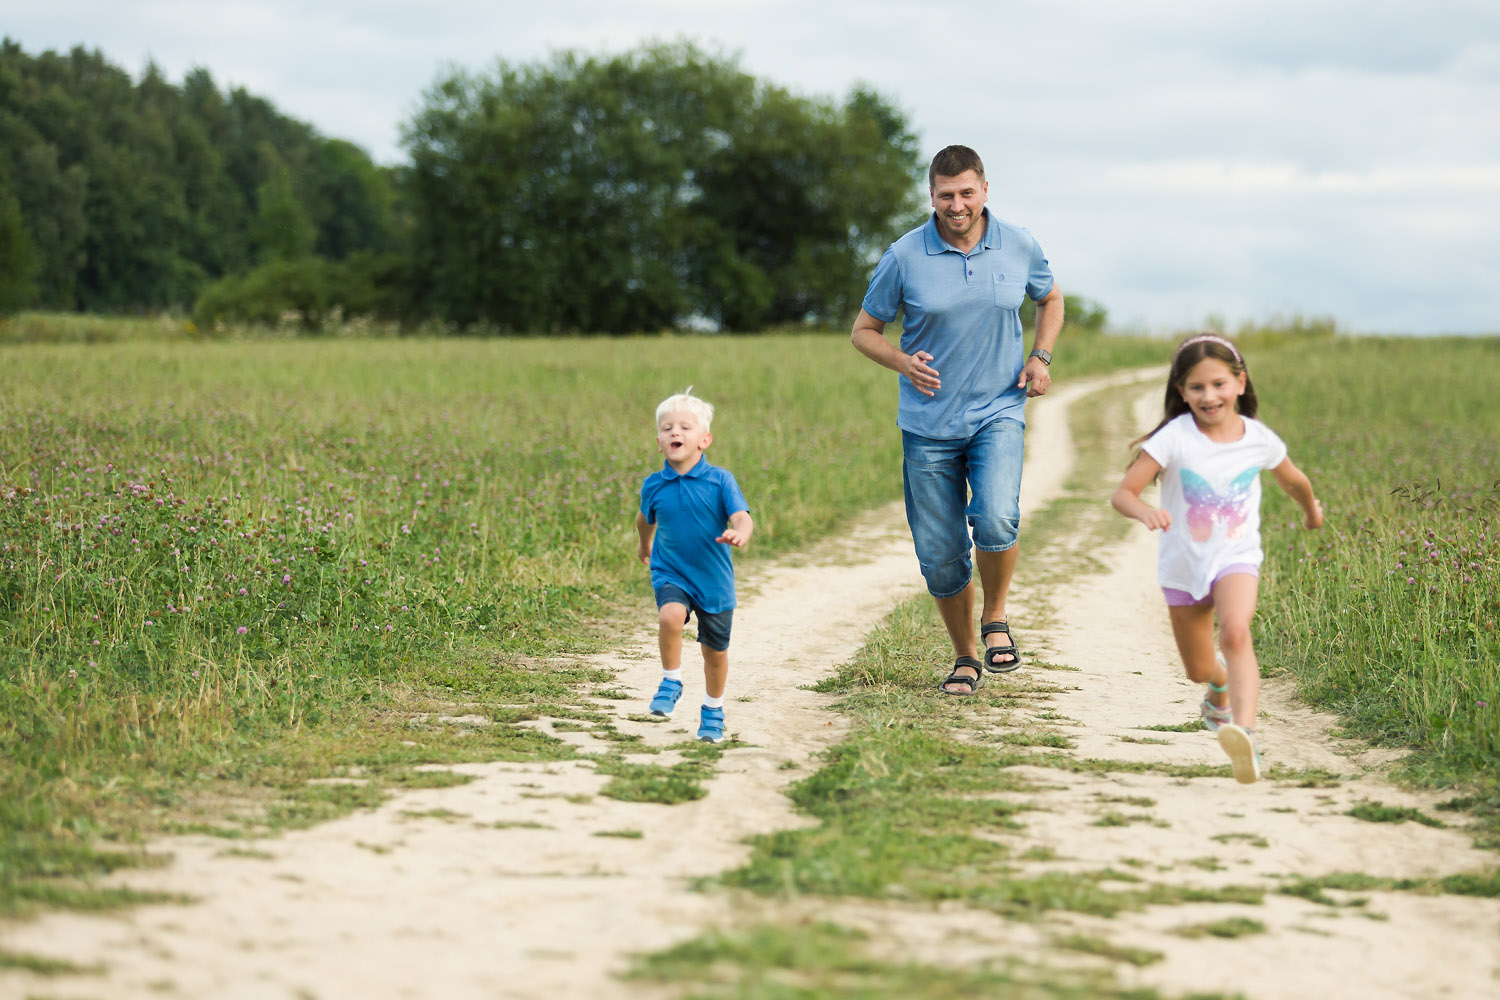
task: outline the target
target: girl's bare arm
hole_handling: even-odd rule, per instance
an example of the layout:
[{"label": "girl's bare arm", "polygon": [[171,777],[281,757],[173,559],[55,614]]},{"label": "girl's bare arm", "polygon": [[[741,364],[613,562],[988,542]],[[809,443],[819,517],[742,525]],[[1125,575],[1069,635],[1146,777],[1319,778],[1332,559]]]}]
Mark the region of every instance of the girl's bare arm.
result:
[{"label": "girl's bare arm", "polygon": [[1160,463],[1143,451],[1129,467],[1122,482],[1111,498],[1111,506],[1122,515],[1139,521],[1152,530],[1170,528],[1172,518],[1166,510],[1151,506],[1142,500],[1140,494],[1159,473],[1161,469]]},{"label": "girl's bare arm", "polygon": [[1307,529],[1316,529],[1322,525],[1324,518],[1322,505],[1315,495],[1309,479],[1288,457],[1272,470],[1278,484],[1304,511],[1304,524]]}]

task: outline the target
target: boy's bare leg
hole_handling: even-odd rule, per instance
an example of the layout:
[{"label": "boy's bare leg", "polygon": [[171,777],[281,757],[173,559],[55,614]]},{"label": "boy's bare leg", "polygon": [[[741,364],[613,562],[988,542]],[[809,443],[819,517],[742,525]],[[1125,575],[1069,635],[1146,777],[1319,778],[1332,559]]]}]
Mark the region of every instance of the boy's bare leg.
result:
[{"label": "boy's bare leg", "polygon": [[1255,575],[1237,573],[1224,577],[1214,587],[1214,597],[1219,625],[1219,646],[1228,665],[1230,703],[1236,725],[1246,729],[1255,729],[1260,682],[1258,661],[1253,648],[1250,626],[1258,598],[1258,579]]},{"label": "boy's bare leg", "polygon": [[705,645],[699,644],[703,654],[704,666],[705,694],[710,697],[719,698],[723,697],[726,689],[728,668],[728,650],[722,651],[714,650]]},{"label": "boy's bare leg", "polygon": [[668,602],[659,608],[659,646],[663,671],[673,671],[681,668],[683,635],[688,613],[686,607],[680,603]]}]

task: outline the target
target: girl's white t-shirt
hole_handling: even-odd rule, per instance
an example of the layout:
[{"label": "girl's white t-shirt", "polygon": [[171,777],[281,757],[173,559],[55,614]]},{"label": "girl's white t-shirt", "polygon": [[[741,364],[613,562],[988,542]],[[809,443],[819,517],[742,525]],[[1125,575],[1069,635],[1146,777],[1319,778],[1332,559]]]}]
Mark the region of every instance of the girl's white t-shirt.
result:
[{"label": "girl's white t-shirt", "polygon": [[1158,583],[1163,587],[1186,591],[1197,600],[1207,596],[1219,571],[1236,564],[1260,565],[1263,558],[1259,533],[1260,471],[1278,466],[1287,456],[1287,447],[1273,431],[1255,419],[1243,418],[1245,432],[1238,441],[1223,443],[1212,441],[1198,429],[1191,413],[1185,413],[1166,423],[1143,444],[1142,449],[1164,468],[1160,476],[1160,505],[1171,514],[1172,524],[1159,538]]}]

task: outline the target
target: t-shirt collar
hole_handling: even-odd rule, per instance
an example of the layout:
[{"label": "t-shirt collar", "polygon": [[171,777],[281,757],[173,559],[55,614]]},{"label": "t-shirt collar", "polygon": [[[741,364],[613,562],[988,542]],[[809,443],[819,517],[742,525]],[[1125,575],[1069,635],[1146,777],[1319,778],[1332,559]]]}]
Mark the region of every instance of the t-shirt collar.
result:
[{"label": "t-shirt collar", "polygon": [[[947,252],[962,252],[944,240],[938,230],[935,211],[929,215],[924,233],[925,249],[928,255],[937,255]],[[974,253],[981,247],[986,250],[996,249],[1000,243],[999,229],[987,205],[982,210],[985,220],[985,233],[980,243],[970,253]]]},{"label": "t-shirt collar", "polygon": [[710,467],[705,455],[700,455],[697,463],[685,473],[679,473],[671,466],[670,462],[664,461],[662,474],[663,480],[670,480],[678,478],[696,478],[706,474]]}]

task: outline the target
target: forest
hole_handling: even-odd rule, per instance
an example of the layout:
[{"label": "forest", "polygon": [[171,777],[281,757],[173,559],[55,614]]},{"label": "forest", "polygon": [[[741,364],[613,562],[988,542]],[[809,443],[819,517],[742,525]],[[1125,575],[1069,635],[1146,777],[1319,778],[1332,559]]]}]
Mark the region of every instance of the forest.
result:
[{"label": "forest", "polygon": [[190,317],[200,330],[287,321],[312,334],[332,320],[358,317],[446,332],[621,333],[675,329],[746,331],[847,322],[856,310],[875,257],[924,212],[918,142],[899,109],[875,92],[857,87],[839,102],[795,95],[689,43],[655,44],[601,58],[565,52],[531,65],[498,64],[486,74],[454,69],[431,84],[401,132],[409,162],[382,166],[355,144],[326,136],[241,87],[220,88],[207,68],[194,69],[176,84],[150,65],[136,79],[96,50],[28,54],[10,38],[0,42],[0,314],[26,310],[142,315],[169,312]]}]

